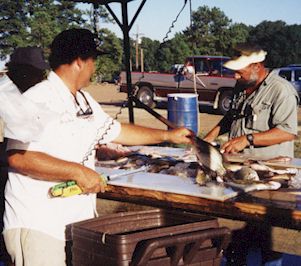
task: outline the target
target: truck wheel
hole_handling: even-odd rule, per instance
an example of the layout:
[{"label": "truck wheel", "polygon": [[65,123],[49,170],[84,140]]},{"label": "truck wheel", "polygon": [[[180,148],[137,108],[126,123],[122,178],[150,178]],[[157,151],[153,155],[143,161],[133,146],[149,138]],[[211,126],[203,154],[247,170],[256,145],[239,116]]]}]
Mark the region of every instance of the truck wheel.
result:
[{"label": "truck wheel", "polygon": [[224,91],[221,93],[218,105],[219,110],[222,114],[226,114],[227,110],[228,112],[231,106],[232,98],[233,94],[231,90],[230,92],[228,89],[228,91]]},{"label": "truck wheel", "polygon": [[155,103],[153,97],[153,92],[150,88],[146,86],[143,86],[138,90],[137,97],[140,101],[151,108],[153,108],[155,107]]}]

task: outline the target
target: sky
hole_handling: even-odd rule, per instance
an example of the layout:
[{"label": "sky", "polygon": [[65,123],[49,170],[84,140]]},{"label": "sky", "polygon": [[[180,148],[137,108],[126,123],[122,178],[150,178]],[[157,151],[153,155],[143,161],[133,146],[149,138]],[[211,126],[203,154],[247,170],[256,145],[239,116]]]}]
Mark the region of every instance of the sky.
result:
[{"label": "sky", "polygon": [[[192,11],[196,11],[200,6],[217,7],[224,12],[227,17],[234,23],[242,23],[255,26],[264,20],[274,21],[278,20],[282,20],[289,25],[294,24],[301,24],[301,0],[254,0],[250,1],[242,0],[191,0]],[[176,17],[184,4],[185,0],[147,0],[137,19],[130,32],[130,37],[134,38],[138,32],[141,36],[162,41],[173,21]],[[176,32],[180,32],[190,25],[190,5],[188,0],[184,9],[167,39],[172,38]],[[142,0],[136,0],[128,3],[129,16],[130,21]],[[113,26],[111,25],[104,24],[100,25],[111,29],[118,37],[122,37],[121,31],[118,25]],[[110,5],[120,19],[121,17],[120,4],[115,3]]]},{"label": "sky", "polygon": [[[301,0],[254,0],[250,1],[242,0],[191,0],[192,11],[196,11],[200,6],[217,7],[224,12],[227,17],[234,23],[242,23],[255,26],[264,20],[274,21],[278,20],[282,20],[289,25],[294,24],[301,24]],[[138,32],[140,37],[147,37],[162,42],[166,35],[170,27],[181,9],[184,5],[185,0],[147,0],[136,20],[130,32],[130,37],[134,39]],[[172,38],[176,32],[180,32],[190,25],[190,1],[187,0],[187,3],[167,38],[168,39]],[[130,22],[142,0],[135,0],[128,3],[129,20]],[[99,26],[108,28],[114,32],[118,37],[122,37],[122,32],[117,24],[102,24]],[[113,3],[109,5],[114,11],[121,21],[121,9],[119,3]],[[91,5],[85,5],[79,4],[79,7],[90,7]],[[0,68],[4,68],[4,63],[0,61]]]}]

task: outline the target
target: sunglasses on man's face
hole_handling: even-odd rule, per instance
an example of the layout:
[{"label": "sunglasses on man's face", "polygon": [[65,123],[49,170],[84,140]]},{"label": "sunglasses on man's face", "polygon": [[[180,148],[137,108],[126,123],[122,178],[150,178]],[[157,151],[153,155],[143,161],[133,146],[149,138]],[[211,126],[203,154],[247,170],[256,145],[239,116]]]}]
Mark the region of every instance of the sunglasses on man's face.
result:
[{"label": "sunglasses on man's face", "polygon": [[83,110],[76,97],[76,95],[74,98],[76,103],[79,108],[79,110],[76,115],[78,117],[82,117],[84,118],[93,114],[93,111],[90,105],[83,92],[82,91],[78,91],[81,95],[83,98],[85,102],[85,104],[87,108],[85,111]]}]

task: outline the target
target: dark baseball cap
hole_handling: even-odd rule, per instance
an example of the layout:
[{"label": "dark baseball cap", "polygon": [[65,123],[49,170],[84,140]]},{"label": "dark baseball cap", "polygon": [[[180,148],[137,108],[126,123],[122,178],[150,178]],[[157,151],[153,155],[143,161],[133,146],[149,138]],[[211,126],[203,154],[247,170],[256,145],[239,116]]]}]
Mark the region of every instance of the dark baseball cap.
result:
[{"label": "dark baseball cap", "polygon": [[97,42],[98,42],[97,35],[92,33],[90,30],[84,29],[70,29],[60,32],[54,39],[50,46],[51,52],[49,60],[50,60],[50,65],[53,60],[61,62],[59,64],[70,63],[74,60],[79,57],[83,59],[87,59],[87,58],[92,57],[96,58],[99,55],[104,54],[99,49]]},{"label": "dark baseball cap", "polygon": [[30,65],[38,69],[44,70],[50,68],[48,63],[46,62],[44,58],[42,49],[38,47],[19,47],[14,50],[10,57],[10,60],[7,65]]}]

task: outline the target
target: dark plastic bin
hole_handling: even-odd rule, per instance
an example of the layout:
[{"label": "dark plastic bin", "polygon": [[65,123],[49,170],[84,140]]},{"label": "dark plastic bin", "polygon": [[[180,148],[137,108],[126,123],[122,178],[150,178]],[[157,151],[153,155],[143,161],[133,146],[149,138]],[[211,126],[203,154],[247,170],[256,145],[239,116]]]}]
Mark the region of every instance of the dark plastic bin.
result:
[{"label": "dark plastic bin", "polygon": [[215,265],[219,265],[221,258],[221,250],[228,244],[230,232],[227,228],[219,228],[216,219],[198,214],[189,213],[181,211],[172,211],[157,209],[145,211],[118,213],[88,220],[73,224],[72,229],[73,244],[72,249],[72,260],[74,266],[95,266],[99,265],[108,266],[142,265],[200,265],[204,266]]}]

